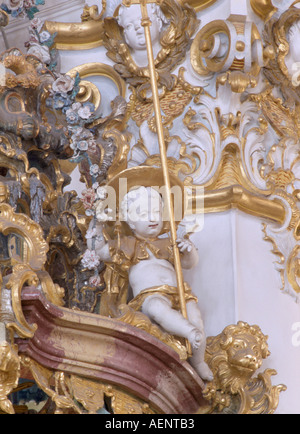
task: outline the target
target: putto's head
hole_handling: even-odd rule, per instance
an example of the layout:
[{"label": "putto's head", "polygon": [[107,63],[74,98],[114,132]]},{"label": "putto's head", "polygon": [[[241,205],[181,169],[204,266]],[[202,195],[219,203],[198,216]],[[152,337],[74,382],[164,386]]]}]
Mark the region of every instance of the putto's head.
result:
[{"label": "putto's head", "polygon": [[[146,42],[144,33],[144,29],[141,24],[141,12],[140,5],[134,4],[128,8],[122,5],[120,6],[118,18],[118,23],[124,30],[124,35],[125,41],[132,50],[146,50]],[[148,7],[148,11],[149,17],[152,23],[150,28],[152,43],[155,43],[159,41],[161,31],[164,23],[168,23],[159,6],[155,4],[150,4]]]},{"label": "putto's head", "polygon": [[163,226],[163,200],[158,191],[151,187],[140,187],[130,191],[130,192],[125,195],[121,205],[121,214],[122,220],[126,221],[130,228],[131,228],[135,235],[144,238],[155,238],[162,232]]}]

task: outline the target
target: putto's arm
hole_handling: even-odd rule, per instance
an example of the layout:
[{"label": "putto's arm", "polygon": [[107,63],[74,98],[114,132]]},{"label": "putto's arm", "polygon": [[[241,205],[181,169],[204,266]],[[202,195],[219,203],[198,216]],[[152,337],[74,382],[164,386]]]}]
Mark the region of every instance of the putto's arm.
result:
[{"label": "putto's arm", "polygon": [[187,239],[176,239],[177,243],[181,256],[181,262],[182,268],[186,269],[190,269],[196,266],[198,262],[199,258],[197,249],[191,241]]}]

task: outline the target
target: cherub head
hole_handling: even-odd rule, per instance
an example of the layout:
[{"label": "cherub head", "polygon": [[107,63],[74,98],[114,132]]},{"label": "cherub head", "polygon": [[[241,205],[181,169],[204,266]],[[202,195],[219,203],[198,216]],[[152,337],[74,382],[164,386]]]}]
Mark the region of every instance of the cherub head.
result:
[{"label": "cherub head", "polygon": [[[140,5],[134,4],[128,8],[122,5],[120,7],[118,17],[118,23],[124,30],[123,32],[125,41],[131,50],[133,55],[137,61],[141,55],[141,52],[147,54],[146,49],[146,42],[144,28],[141,24],[142,19]],[[167,19],[163,14],[159,6],[155,4],[150,4],[148,7],[148,13],[151,21],[150,32],[154,55],[156,56],[161,47],[160,46],[160,36],[164,23],[167,23]],[[143,67],[147,65],[139,65]]]},{"label": "cherub head", "polygon": [[164,222],[163,221],[163,200],[158,191],[151,187],[139,187],[130,191],[125,195],[121,205],[121,211],[122,219],[125,220],[136,236],[143,238],[156,238],[162,231]]}]

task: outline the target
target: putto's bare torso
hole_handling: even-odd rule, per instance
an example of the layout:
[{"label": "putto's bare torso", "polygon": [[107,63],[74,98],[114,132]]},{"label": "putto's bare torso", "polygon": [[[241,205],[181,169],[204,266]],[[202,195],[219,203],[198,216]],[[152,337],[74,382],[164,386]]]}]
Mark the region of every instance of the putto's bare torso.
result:
[{"label": "putto's bare torso", "polygon": [[154,254],[149,250],[147,248],[147,253],[149,254],[149,258],[147,260],[143,260],[132,266],[129,271],[129,279],[130,285],[132,289],[134,297],[135,297],[142,291],[149,288],[166,284],[170,286],[176,287],[177,285],[175,270],[172,264],[168,260],[156,258]]}]

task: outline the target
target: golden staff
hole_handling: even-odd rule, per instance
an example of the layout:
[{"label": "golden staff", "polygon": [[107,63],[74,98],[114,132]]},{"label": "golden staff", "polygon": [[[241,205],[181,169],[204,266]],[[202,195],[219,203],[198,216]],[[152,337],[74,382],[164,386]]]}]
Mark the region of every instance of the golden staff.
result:
[{"label": "golden staff", "polygon": [[[164,181],[166,187],[167,207],[170,218],[170,222],[171,238],[174,255],[174,262],[178,287],[180,304],[182,315],[187,319],[187,313],[185,295],[185,291],[179,250],[176,241],[177,235],[174,211],[171,195],[171,189],[170,178],[168,169],[166,148],[160,107],[158,90],[152,45],[150,29],[151,21],[148,15],[147,4],[154,3],[160,4],[162,0],[123,0],[123,4],[128,7],[133,4],[140,4],[142,17],[141,24],[144,28],[147,48],[151,86],[152,90],[154,107],[160,152]],[[188,352],[190,352],[190,347],[188,344]]]}]

